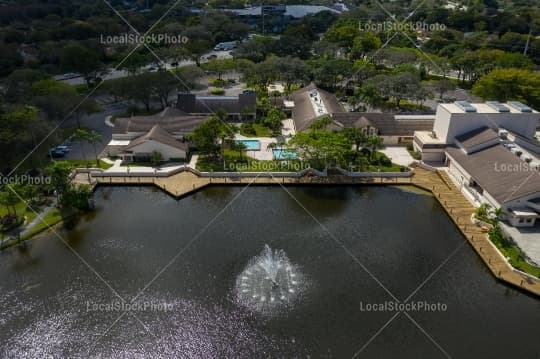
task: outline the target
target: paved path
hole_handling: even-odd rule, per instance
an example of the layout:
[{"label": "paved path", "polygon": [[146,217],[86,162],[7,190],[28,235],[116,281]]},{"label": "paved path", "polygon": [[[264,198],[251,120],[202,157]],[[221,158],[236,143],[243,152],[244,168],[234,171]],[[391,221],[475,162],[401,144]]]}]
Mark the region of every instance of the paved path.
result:
[{"label": "paved path", "polygon": [[540,296],[540,279],[536,279],[518,272],[513,269],[488,238],[486,233],[479,227],[471,223],[470,219],[475,209],[470,203],[453,184],[447,173],[443,171],[433,172],[416,167],[413,180],[414,184],[427,190],[431,191],[460,230],[473,248],[490,270],[494,276],[503,281],[509,283],[533,294]]},{"label": "paved path", "polygon": [[383,149],[378,150],[383,153],[392,160],[392,162],[402,166],[409,166],[415,161],[408,151],[406,147],[398,146],[388,146]]},{"label": "paved path", "polygon": [[21,231],[20,236],[22,237],[24,236],[32,230],[38,223],[42,221],[42,220],[56,205],[56,200],[54,200],[53,204],[49,206],[44,208],[25,228]]}]

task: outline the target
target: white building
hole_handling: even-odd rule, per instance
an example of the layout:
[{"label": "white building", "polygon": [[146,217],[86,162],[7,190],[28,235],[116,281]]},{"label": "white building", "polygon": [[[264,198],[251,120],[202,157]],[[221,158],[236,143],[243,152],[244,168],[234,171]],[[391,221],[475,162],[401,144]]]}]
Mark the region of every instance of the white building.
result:
[{"label": "white building", "polygon": [[416,131],[414,137],[414,148],[422,154],[423,161],[445,163],[451,176],[465,194],[477,204],[486,203],[495,208],[501,208],[506,214],[506,219],[514,226],[534,226],[540,215],[540,144],[535,137],[540,116],[538,112],[518,102],[511,102],[504,104],[493,102],[474,104],[460,101],[455,103],[439,105],[432,131]]},{"label": "white building", "polygon": [[178,140],[158,125],[154,125],[149,132],[133,140],[120,151],[119,155],[125,162],[140,161],[149,161],[154,152],[159,152],[162,161],[182,161],[186,159],[189,151],[189,145],[186,143]]}]

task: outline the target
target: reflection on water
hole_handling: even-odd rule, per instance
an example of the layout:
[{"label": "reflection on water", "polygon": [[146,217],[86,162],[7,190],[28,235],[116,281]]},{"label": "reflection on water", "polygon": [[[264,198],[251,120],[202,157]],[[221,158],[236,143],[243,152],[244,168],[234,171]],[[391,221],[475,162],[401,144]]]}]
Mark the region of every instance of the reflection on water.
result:
[{"label": "reflection on water", "polygon": [[[393,313],[361,312],[360,303],[381,303],[391,298],[358,263],[362,264],[399,298],[405,298],[436,269],[464,240],[432,197],[391,188],[311,187],[291,187],[287,188],[322,225],[324,229],[280,187],[251,187],[238,196],[243,187],[212,187],[179,201],[149,187],[105,188],[96,191],[97,210],[92,216],[82,217],[74,228],[58,231],[76,251],[80,258],[53,236],[33,242],[25,253],[14,249],[0,253],[0,358],[72,357],[77,358],[146,358],[291,358],[350,357],[375,334]],[[538,301],[495,281],[471,249],[465,246],[413,297],[419,300],[446,303],[448,311],[434,313],[420,312],[411,314],[454,358],[510,357],[535,358],[540,351],[536,335],[540,318]],[[281,316],[264,316],[240,306],[234,293],[238,276],[266,244],[284,250],[290,262],[298,266],[311,284],[305,296]],[[365,351],[366,358],[420,358],[442,358],[440,351],[402,314],[373,341]],[[137,296],[133,304],[138,306],[115,323],[122,311],[112,304],[122,304],[115,292],[128,302]],[[343,249],[342,244],[354,255],[354,259]]]}]

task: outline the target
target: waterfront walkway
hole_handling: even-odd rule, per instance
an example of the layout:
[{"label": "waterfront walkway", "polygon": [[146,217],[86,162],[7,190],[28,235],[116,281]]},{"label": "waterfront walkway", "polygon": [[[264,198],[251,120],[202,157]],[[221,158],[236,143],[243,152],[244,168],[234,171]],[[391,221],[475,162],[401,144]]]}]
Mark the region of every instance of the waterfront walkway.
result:
[{"label": "waterfront walkway", "polygon": [[417,186],[423,188],[432,192],[435,197],[441,204],[452,220],[460,230],[468,241],[471,246],[485,263],[495,277],[505,282],[509,283],[535,295],[540,296],[540,280],[514,270],[489,239],[486,233],[479,227],[471,223],[471,217],[475,209],[470,203],[453,184],[447,173],[443,171],[433,172],[425,170],[420,168],[416,168],[413,183]]},{"label": "waterfront walkway", "polygon": [[93,184],[136,185],[153,185],[158,187],[173,196],[179,198],[211,184],[244,185],[250,184],[255,185],[326,185],[413,185],[431,192],[440,203],[472,247],[487,266],[495,277],[540,297],[540,280],[514,270],[487,237],[487,233],[481,228],[471,223],[471,218],[476,208],[466,199],[444,171],[430,171],[416,166],[412,177],[351,177],[343,175],[334,175],[326,177],[307,175],[300,177],[274,176],[262,174],[254,177],[225,176],[221,177],[203,177],[189,171],[182,172],[166,177],[144,176],[137,177],[133,172],[128,176],[102,176],[93,178]]}]

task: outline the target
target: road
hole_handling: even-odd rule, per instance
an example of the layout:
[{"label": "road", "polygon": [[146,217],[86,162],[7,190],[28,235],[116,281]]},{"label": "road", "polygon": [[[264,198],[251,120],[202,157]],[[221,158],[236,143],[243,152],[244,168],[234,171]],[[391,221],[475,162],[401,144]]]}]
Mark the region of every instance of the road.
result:
[{"label": "road", "polygon": [[[208,61],[207,58],[214,55],[219,59],[223,59],[232,58],[231,51],[211,51],[201,56],[201,63],[204,63]],[[114,68],[108,68],[108,74],[104,78],[104,80],[109,80],[127,77],[128,75],[127,71],[119,69],[114,71]],[[66,83],[73,86],[83,85],[86,83],[84,78],[81,76],[68,79],[63,79],[63,76],[55,76],[54,78],[59,81]],[[193,65],[196,63],[190,60],[184,60],[179,62],[178,67],[183,67]],[[143,67],[142,68],[143,71],[148,71],[156,65],[150,64]],[[165,67],[167,70],[171,70],[175,68],[168,63],[167,62]]]},{"label": "road", "polygon": [[[126,112],[129,105],[127,102],[122,102],[103,106],[105,110],[82,117],[80,121],[81,126],[91,129],[99,133],[102,137],[100,143],[96,144],[96,148],[98,155],[110,141],[112,137],[112,128],[105,124],[105,118],[112,115],[124,113]],[[63,158],[68,159],[80,160],[83,159],[83,148],[88,160],[94,158],[94,147],[91,145],[86,143],[82,144],[82,149],[80,143],[73,143],[70,152]],[[67,127],[77,126],[76,119],[71,119],[62,126]]]}]

